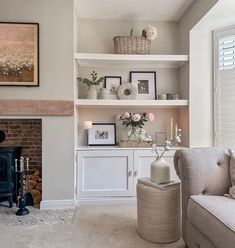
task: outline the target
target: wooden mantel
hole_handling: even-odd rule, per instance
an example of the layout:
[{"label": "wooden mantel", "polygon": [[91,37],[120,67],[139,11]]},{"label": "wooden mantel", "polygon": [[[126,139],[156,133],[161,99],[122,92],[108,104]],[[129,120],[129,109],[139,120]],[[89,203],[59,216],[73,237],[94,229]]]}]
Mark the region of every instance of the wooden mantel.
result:
[{"label": "wooden mantel", "polygon": [[9,116],[72,116],[74,113],[74,105],[73,101],[59,100],[0,100],[0,115]]}]

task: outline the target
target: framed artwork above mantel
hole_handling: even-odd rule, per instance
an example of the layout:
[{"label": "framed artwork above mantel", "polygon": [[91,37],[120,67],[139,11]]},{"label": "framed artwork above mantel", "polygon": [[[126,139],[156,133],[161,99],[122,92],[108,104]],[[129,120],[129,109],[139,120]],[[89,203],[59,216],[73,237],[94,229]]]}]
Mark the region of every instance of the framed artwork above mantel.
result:
[{"label": "framed artwork above mantel", "polygon": [[4,22],[0,22],[0,86],[39,86],[39,23],[26,23]]}]

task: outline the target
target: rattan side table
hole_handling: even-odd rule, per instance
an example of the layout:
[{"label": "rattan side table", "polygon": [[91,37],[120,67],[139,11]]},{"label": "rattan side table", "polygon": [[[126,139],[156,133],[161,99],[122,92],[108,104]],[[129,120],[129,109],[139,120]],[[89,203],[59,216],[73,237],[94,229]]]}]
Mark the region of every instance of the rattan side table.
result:
[{"label": "rattan side table", "polygon": [[150,178],[143,178],[138,180],[137,187],[137,231],[140,236],[146,240],[157,243],[169,243],[177,241],[181,235],[181,229],[180,220],[181,216],[180,205],[180,182],[172,182],[166,185],[159,185],[150,181]]}]

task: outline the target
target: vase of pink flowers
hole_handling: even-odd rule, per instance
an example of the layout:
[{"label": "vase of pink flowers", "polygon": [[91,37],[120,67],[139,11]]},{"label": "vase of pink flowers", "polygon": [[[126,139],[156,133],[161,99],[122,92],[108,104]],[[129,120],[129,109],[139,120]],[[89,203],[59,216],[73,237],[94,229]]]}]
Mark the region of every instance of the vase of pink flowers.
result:
[{"label": "vase of pink flowers", "polygon": [[149,121],[151,122],[154,121],[155,117],[153,113],[145,113],[147,112],[141,113],[132,113],[126,112],[120,116],[120,120],[122,121],[122,125],[126,127],[126,128],[131,127],[131,129],[128,133],[128,141],[134,140],[135,141],[150,141],[151,137],[147,135],[147,133],[146,132],[142,132],[142,130],[145,124]]}]

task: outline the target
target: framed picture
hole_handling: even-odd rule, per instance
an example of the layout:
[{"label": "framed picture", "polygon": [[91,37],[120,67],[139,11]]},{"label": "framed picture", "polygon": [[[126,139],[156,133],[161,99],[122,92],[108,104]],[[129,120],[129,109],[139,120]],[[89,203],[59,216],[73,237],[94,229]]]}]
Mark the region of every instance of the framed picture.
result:
[{"label": "framed picture", "polygon": [[0,22],[0,86],[39,86],[39,23],[4,23]]},{"label": "framed picture", "polygon": [[167,133],[165,132],[156,132],[155,135],[155,141],[158,146],[164,146],[165,144],[165,142],[167,138]]},{"label": "framed picture", "polygon": [[88,145],[91,146],[115,146],[116,144],[116,124],[114,123],[93,123],[92,126],[92,128],[88,130]]},{"label": "framed picture", "polygon": [[119,76],[105,76],[104,81],[104,87],[108,90],[108,94],[109,94],[108,98],[113,99],[118,99],[118,97],[117,93],[118,89],[122,82],[122,78]]},{"label": "framed picture", "polygon": [[156,72],[154,71],[131,71],[130,74],[130,80],[133,85],[137,88],[137,94],[136,99],[139,100],[155,100],[157,95],[156,88]]}]

